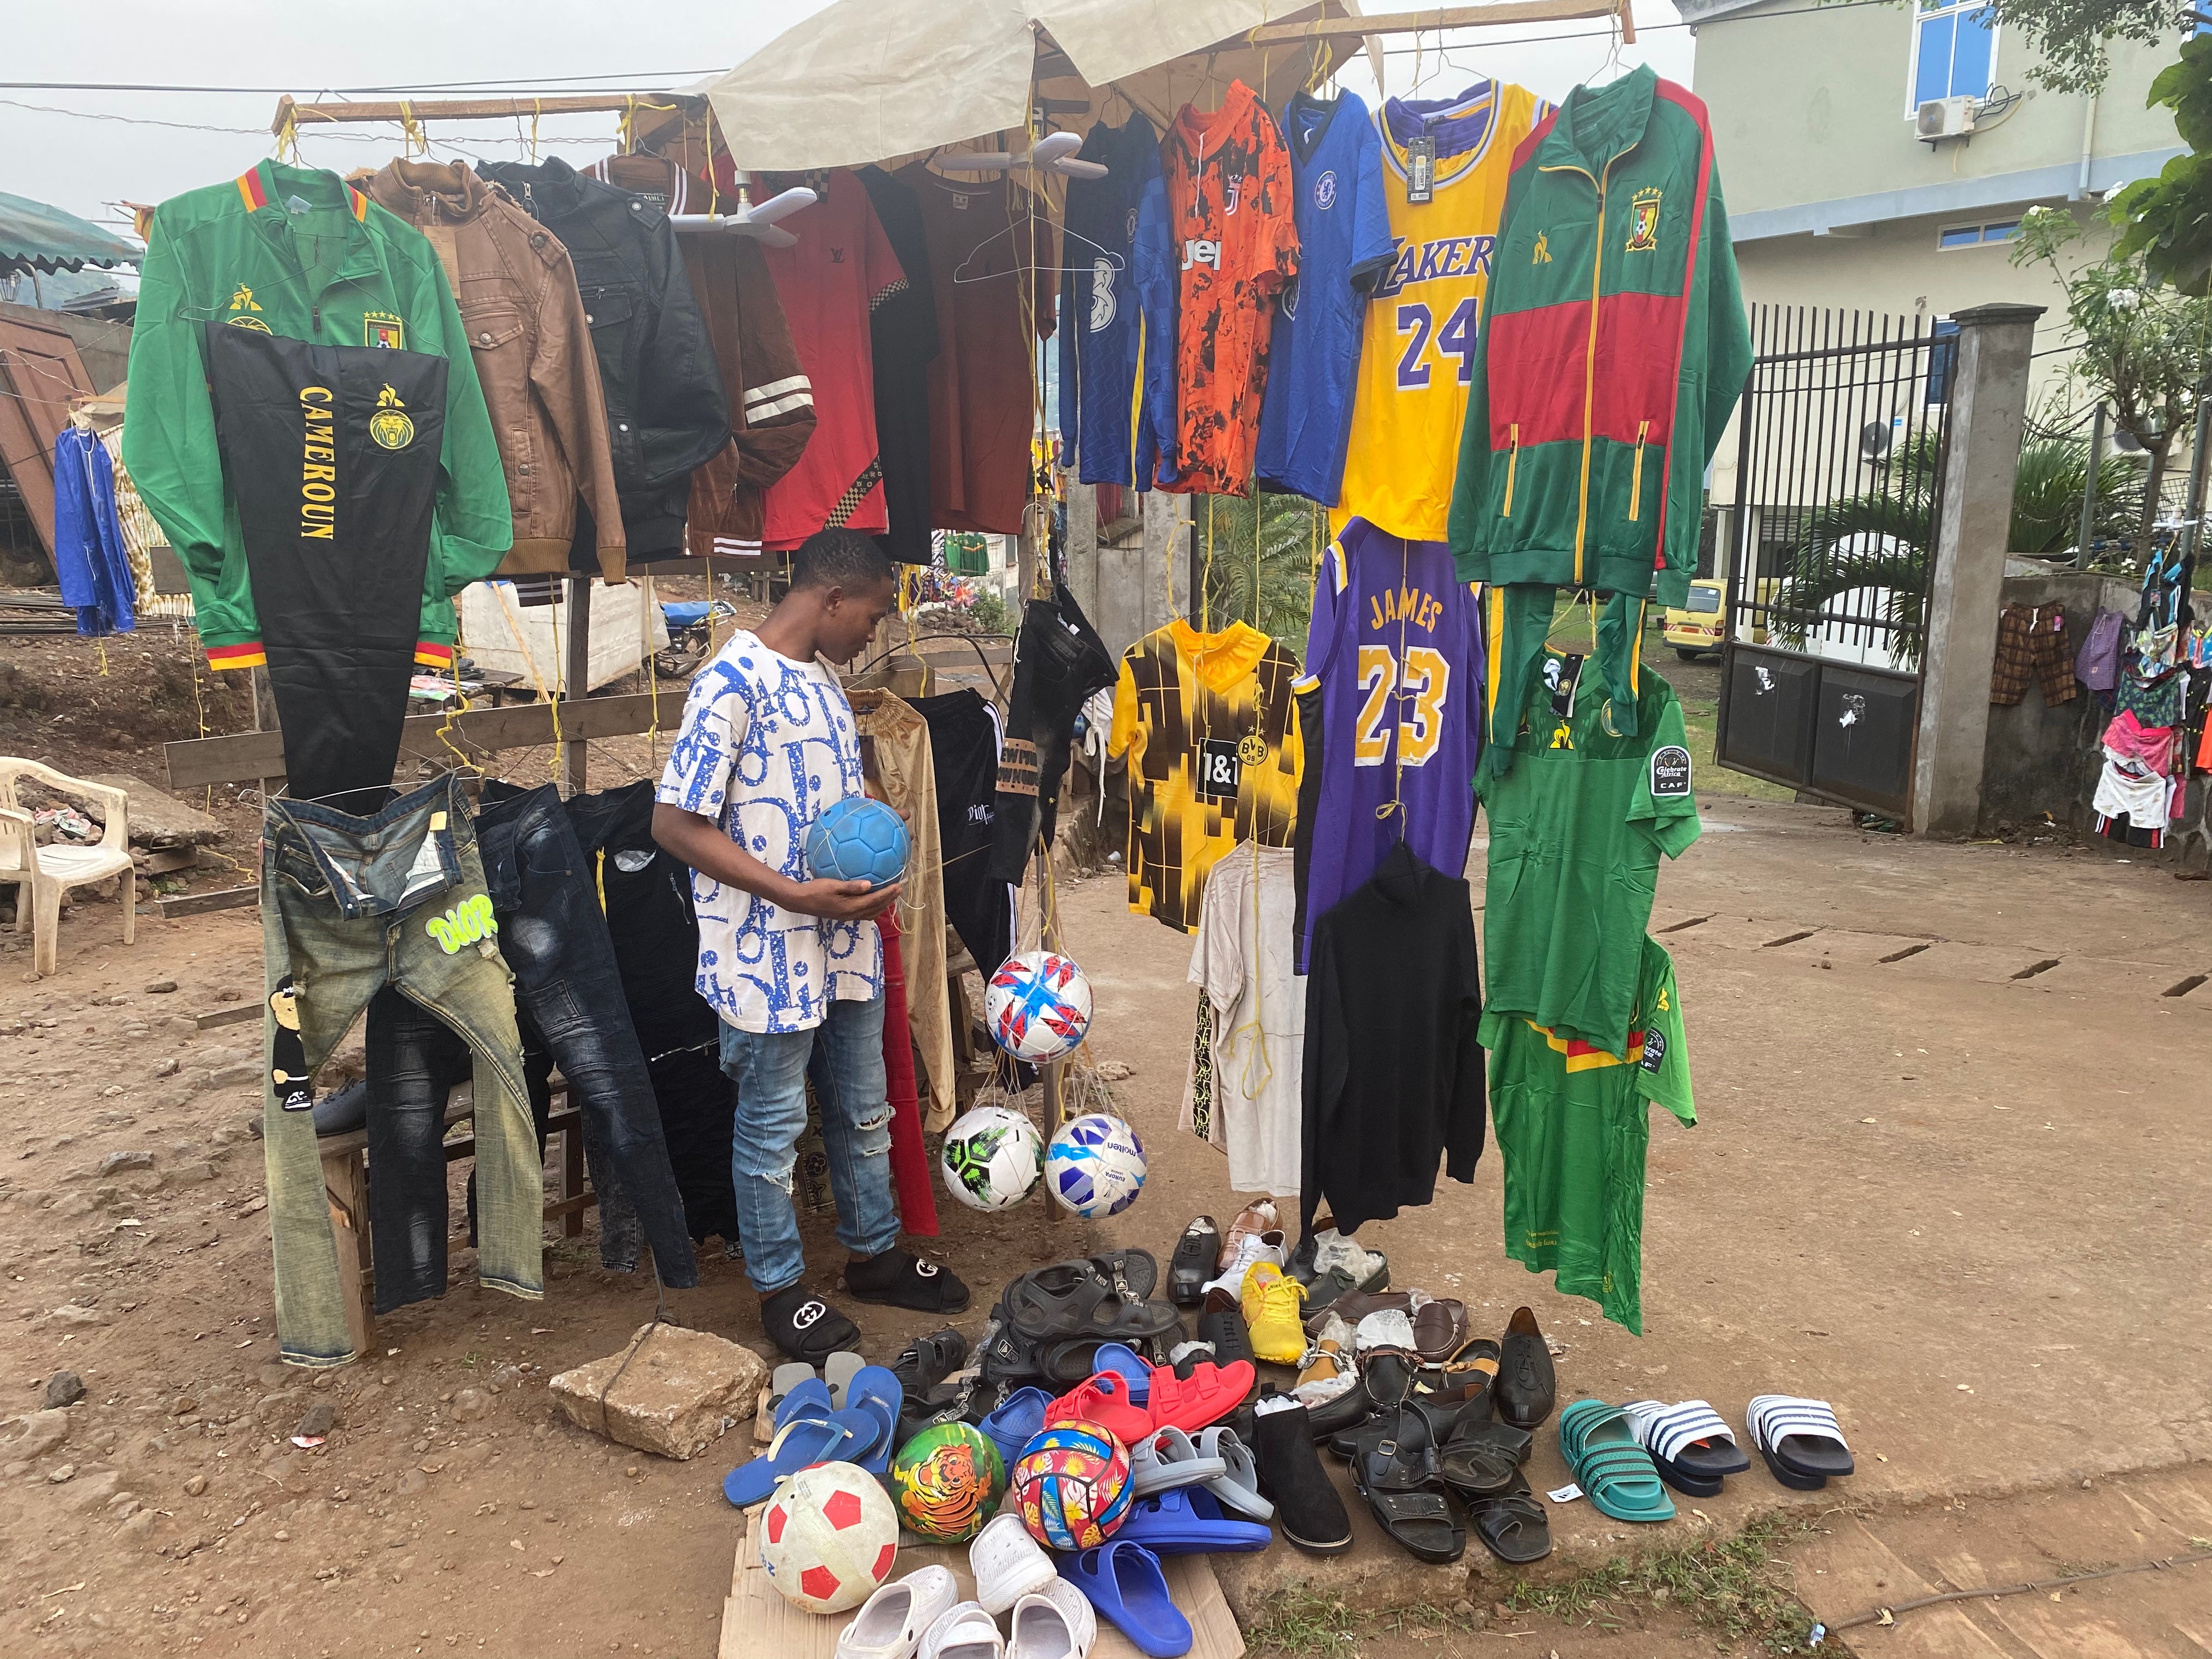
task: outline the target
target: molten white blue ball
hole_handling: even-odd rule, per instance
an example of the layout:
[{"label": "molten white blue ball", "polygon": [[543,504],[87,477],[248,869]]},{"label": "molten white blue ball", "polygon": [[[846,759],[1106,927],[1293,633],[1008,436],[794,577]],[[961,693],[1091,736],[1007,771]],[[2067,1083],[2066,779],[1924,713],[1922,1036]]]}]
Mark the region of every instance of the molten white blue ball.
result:
[{"label": "molten white blue ball", "polygon": [[1051,1060],[1073,1051],[1084,1042],[1093,1009],[1088,981],[1073,961],[1051,951],[1024,952],[1008,958],[991,978],[986,992],[985,1024],[997,1045],[1017,1058],[1034,1062]]},{"label": "molten white blue ball", "polygon": [[1146,1160],[1141,1144],[1132,1126],[1117,1115],[1093,1112],[1077,1117],[1061,1127],[1053,1136],[1047,1150],[1047,1175],[1050,1188],[1063,1205],[1087,1219],[1119,1214],[1136,1200],[1146,1177]]},{"label": "molten white blue ball", "polygon": [[819,813],[808,830],[805,848],[807,868],[813,878],[842,880],[865,880],[878,889],[899,879],[906,868],[910,848],[909,834],[897,813],[885,804],[864,796],[849,796]]}]

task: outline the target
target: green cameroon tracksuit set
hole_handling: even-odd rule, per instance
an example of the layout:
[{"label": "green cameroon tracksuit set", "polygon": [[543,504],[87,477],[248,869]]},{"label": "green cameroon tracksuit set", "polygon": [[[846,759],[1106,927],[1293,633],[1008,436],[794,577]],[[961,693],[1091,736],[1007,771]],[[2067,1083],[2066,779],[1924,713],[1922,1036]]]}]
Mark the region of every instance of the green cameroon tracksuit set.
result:
[{"label": "green cameroon tracksuit set", "polygon": [[[1682,603],[1696,563],[1705,469],[1750,371],[1750,343],[1704,105],[1645,67],[1603,88],[1577,88],[1516,152],[1494,248],[1448,533],[1460,580],[1485,584],[1484,754],[1477,781],[1489,828],[1482,1042],[1490,1053],[1490,1103],[1505,1170],[1507,1252],[1640,1334],[1641,1227],[1650,1103],[1695,1122],[1674,964],[1647,933],[1659,855],[1679,856],[1700,833],[1682,711],[1670,686],[1638,665],[1645,606]],[[1560,589],[1604,595],[1594,657],[1552,651],[1547,642]]]}]

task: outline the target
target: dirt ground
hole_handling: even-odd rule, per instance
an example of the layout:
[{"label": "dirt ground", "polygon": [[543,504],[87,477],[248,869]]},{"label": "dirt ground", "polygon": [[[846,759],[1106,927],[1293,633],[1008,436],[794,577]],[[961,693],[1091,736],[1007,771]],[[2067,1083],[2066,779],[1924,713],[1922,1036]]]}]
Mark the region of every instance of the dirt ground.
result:
[{"label": "dirt ground", "polygon": [[[1645,1337],[1633,1338],[1503,1257],[1496,1158],[1425,1211],[1362,1232],[1391,1257],[1393,1281],[1467,1299],[1482,1331],[1527,1301],[1559,1345],[1561,1395],[1706,1397],[1736,1424],[1751,1394],[1785,1389],[1834,1401],[1861,1470],[1821,1495],[1788,1494],[1759,1470],[1637,1538],[1577,1503],[1555,1506],[1545,1583],[1572,1588],[1622,1554],[1721,1539],[1777,1512],[1811,1528],[1789,1552],[1796,1595],[1823,1618],[1848,1616],[1892,1594],[1857,1528],[1926,1585],[1974,1584],[2044,1559],[2101,1566],[2191,1547],[2212,1443],[2212,1278],[2203,1250],[2212,1182],[2201,1148],[2212,951],[2206,891],[2105,848],[1929,845],[1861,833],[1835,810],[1709,794],[1706,837],[1662,876],[1653,926],[1677,958],[1701,1123],[1654,1128],[1645,1234]],[[0,934],[0,1415],[33,1410],[58,1368],[83,1377],[65,1445],[0,1479],[0,1651],[228,1655],[713,1653],[737,1534],[718,1489],[738,1443],[680,1465],[609,1446],[555,1419],[544,1379],[616,1347],[653,1310],[653,1286],[599,1269],[592,1237],[550,1243],[548,1296],[532,1304],[477,1289],[462,1249],[447,1297],[379,1322],[379,1353],[333,1375],[275,1364],[258,1143],[256,1026],[198,1027],[196,1018],[259,996],[258,924],[252,910],[140,924],[126,950],[112,902],[85,902],[64,922],[58,975],[27,983],[27,938]],[[1165,1253],[1188,1215],[1235,1212],[1219,1155],[1173,1128],[1191,1019],[1187,941],[1123,908],[1116,876],[1060,889],[1065,941],[1093,980],[1097,1054],[1133,1068],[1115,1091],[1152,1153],[1146,1197],[1100,1234]],[[1237,1600],[1291,1585],[1364,1607],[1467,1600],[1455,1621],[1393,1629],[1371,1620],[1279,1644],[1297,1653],[1656,1656],[1741,1650],[1678,1607],[1629,1605],[1589,1629],[1536,1613],[1500,1616],[1515,1587],[1486,1557],[1442,1577],[1384,1551],[1360,1516],[1363,1547],[1334,1563],[1273,1551],[1243,1571]],[[1984,1645],[1903,1646],[1910,1630],[1855,1632],[1857,1652],[2204,1653],[2212,1635],[2177,1601],[2170,1626],[2116,1623],[2141,1577],[2039,1601],[2040,1638],[1990,1625]],[[949,1205],[937,1251],[980,1291],[968,1328],[1014,1267],[1079,1249],[1093,1235],[1034,1206],[988,1220]],[[682,1322],[761,1341],[741,1264],[716,1258],[671,1307]],[[885,1359],[930,1321],[859,1309],[870,1355]],[[310,1402],[337,1408],[329,1442],[303,1451],[288,1438]],[[1530,1468],[1540,1487],[1566,1479],[1548,1435]],[[596,782],[647,762],[595,749]],[[812,1260],[836,1261],[826,1220],[808,1224]]]}]

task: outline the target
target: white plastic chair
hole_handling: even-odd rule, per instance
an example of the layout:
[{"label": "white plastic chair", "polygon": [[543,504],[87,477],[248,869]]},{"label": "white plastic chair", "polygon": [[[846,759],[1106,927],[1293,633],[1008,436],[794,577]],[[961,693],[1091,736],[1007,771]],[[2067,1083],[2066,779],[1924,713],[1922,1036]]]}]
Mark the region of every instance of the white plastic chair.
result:
[{"label": "white plastic chair", "polygon": [[[0,883],[13,883],[17,888],[15,931],[33,930],[33,969],[41,976],[56,972],[59,912],[64,896],[70,889],[119,876],[125,944],[135,943],[136,874],[128,846],[126,792],[119,788],[77,779],[33,761],[0,757]],[[33,815],[20,804],[19,782],[27,777],[57,791],[98,801],[105,809],[106,829],[99,842],[88,845],[37,844]]]}]

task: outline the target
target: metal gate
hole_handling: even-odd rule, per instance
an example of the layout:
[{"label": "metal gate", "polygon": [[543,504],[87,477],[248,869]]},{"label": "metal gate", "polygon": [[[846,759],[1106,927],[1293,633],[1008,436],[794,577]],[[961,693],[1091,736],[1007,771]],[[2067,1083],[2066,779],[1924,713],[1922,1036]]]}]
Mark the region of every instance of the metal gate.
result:
[{"label": "metal gate", "polygon": [[1902,820],[1909,813],[1922,669],[1956,342],[1950,325],[1868,313],[1760,306],[1752,314],[1755,360],[1740,410],[1717,757],[1723,766]]}]

